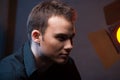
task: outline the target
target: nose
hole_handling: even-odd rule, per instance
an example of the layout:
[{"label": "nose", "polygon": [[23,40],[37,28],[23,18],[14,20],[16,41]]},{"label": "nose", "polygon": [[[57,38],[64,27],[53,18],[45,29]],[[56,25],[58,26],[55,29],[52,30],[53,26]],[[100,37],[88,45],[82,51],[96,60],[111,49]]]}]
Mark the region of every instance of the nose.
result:
[{"label": "nose", "polygon": [[67,40],[65,43],[64,49],[69,53],[72,49],[73,48],[73,44],[72,40]]}]

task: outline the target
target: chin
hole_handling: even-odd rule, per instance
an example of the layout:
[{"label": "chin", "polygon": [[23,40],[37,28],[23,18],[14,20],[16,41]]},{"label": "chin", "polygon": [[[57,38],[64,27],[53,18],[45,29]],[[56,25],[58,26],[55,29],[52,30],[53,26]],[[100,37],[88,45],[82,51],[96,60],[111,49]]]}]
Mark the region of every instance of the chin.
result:
[{"label": "chin", "polygon": [[64,59],[59,59],[55,61],[55,62],[59,64],[63,64],[67,63],[68,59],[68,58]]}]

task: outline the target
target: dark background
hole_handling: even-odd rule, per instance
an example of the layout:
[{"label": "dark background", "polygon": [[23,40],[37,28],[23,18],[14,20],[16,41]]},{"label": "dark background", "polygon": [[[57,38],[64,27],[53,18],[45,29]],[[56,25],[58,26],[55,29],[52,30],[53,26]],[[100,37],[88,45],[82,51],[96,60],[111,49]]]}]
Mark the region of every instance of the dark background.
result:
[{"label": "dark background", "polygon": [[[78,13],[78,18],[76,24],[76,31],[77,33],[75,37],[74,44],[74,48],[71,54],[71,55],[75,60],[75,62],[83,80],[120,80],[120,60],[118,60],[112,65],[108,67],[110,68],[105,68],[99,56],[92,45],[92,43],[90,42],[88,37],[89,33],[103,29],[107,28],[108,26],[106,23],[105,17],[103,9],[104,7],[115,0],[62,0],[68,3],[76,9]],[[15,51],[20,47],[21,47],[23,43],[27,40],[26,25],[27,18],[29,13],[33,7],[34,6],[39,2],[43,0],[0,0],[0,57],[1,59],[6,56]]]}]

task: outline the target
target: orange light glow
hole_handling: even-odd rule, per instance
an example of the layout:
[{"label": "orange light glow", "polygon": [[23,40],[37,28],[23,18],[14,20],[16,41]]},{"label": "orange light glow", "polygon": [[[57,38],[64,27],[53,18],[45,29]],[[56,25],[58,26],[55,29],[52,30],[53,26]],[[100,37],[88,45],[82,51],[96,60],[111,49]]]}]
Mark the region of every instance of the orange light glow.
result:
[{"label": "orange light glow", "polygon": [[116,34],[117,40],[120,44],[120,27],[119,27]]}]

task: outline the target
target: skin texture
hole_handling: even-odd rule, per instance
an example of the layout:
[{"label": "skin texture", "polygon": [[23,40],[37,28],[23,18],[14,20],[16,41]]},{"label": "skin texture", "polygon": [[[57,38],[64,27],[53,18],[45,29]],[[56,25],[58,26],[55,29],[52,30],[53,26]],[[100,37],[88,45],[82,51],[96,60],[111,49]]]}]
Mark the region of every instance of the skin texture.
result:
[{"label": "skin texture", "polygon": [[39,48],[39,50],[36,49],[35,51],[34,48],[38,48],[38,47],[36,47],[34,46],[32,50],[33,50],[33,52],[37,57],[39,53],[42,53],[42,55],[46,56],[51,60],[57,63],[65,63],[68,59],[68,57],[73,47],[73,43],[72,40],[75,34],[75,28],[73,24],[69,21],[67,20],[62,16],[53,16],[49,18],[48,22],[48,26],[45,31],[45,34],[43,35],[37,30],[33,30],[32,35],[32,39],[34,42],[39,44],[40,45]]}]

